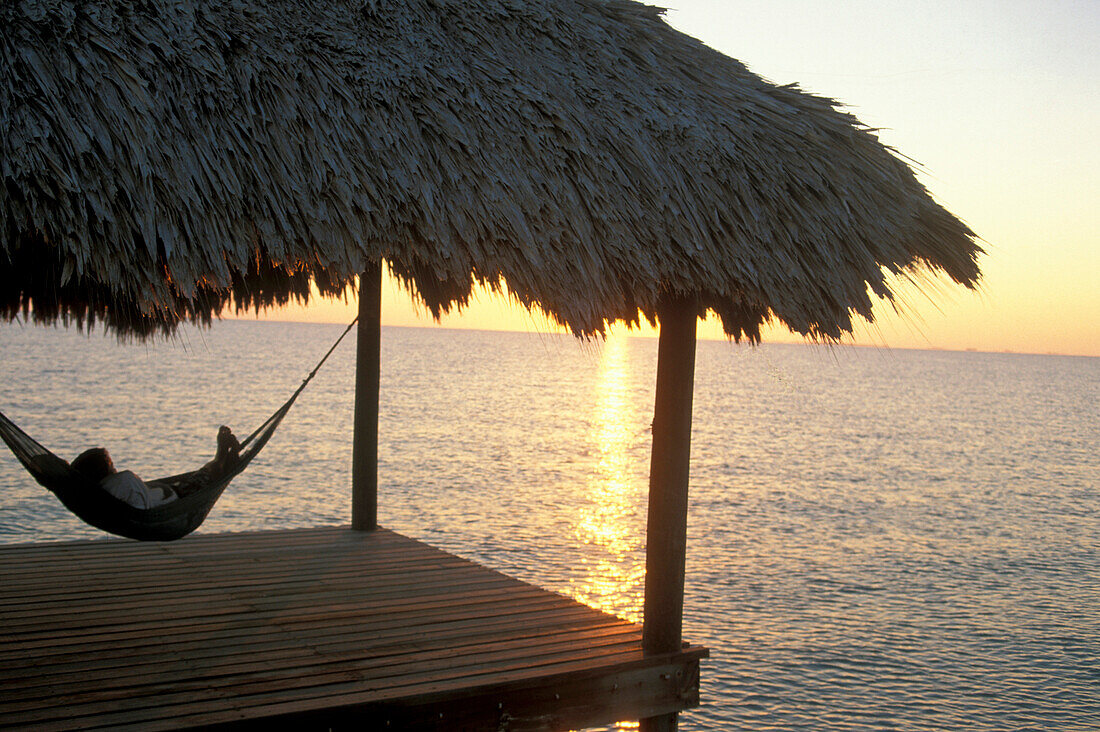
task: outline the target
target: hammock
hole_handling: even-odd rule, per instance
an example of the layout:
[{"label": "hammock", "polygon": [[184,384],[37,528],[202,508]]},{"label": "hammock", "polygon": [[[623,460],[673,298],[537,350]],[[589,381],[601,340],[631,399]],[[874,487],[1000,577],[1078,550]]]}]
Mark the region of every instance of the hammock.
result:
[{"label": "hammock", "polygon": [[168,503],[145,509],[135,507],[112,495],[41,445],[0,412],[0,437],[38,483],[53,492],[66,508],[88,524],[113,534],[142,541],[167,541],[181,538],[198,528],[230,482],[243,471],[268,442],[298,397],[356,322],[356,317],[288,400],[242,442],[238,460],[222,471],[198,470],[145,482],[151,488],[199,488]]}]

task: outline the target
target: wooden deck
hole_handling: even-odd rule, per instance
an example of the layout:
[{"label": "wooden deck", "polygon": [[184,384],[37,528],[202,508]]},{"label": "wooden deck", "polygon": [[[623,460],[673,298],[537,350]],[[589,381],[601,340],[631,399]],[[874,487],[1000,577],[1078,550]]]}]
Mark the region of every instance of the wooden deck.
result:
[{"label": "wooden deck", "polygon": [[669,656],[643,658],[639,627],[389,531],[362,533],[343,528],[318,529],[197,536],[164,545],[105,540],[0,547],[0,727],[26,729],[138,728],[145,730],[203,726],[266,726],[280,717],[299,728],[530,729],[580,728],[682,710],[698,704],[698,667],[707,650],[693,647]]}]

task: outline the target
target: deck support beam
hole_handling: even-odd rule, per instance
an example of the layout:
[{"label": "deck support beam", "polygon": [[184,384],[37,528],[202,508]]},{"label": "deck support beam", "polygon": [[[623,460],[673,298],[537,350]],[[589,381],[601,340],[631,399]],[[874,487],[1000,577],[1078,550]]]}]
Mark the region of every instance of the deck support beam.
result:
[{"label": "deck support beam", "polygon": [[352,471],[352,529],[360,531],[371,531],[377,528],[378,417],[379,409],[381,304],[382,260],[369,265],[359,279],[358,324]]},{"label": "deck support beam", "polygon": [[[661,305],[658,312],[660,327],[648,509],[643,638],[643,649],[646,656],[681,652],[691,431],[696,341],[697,305],[693,299],[671,297]],[[672,713],[641,720],[641,732],[663,732],[677,729],[677,715]]]}]

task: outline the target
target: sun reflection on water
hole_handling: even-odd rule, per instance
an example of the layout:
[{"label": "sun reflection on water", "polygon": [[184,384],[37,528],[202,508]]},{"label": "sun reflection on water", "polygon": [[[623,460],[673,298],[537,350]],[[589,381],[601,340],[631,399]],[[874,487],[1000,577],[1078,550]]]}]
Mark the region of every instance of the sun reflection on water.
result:
[{"label": "sun reflection on water", "polygon": [[589,441],[599,460],[587,486],[588,501],[583,506],[575,526],[575,535],[585,545],[584,576],[573,589],[573,593],[581,602],[635,622],[640,621],[644,590],[644,499],[644,466],[638,466],[638,443],[645,440],[644,421],[631,397],[629,349],[627,338],[611,335],[602,347],[599,376],[589,429]]}]

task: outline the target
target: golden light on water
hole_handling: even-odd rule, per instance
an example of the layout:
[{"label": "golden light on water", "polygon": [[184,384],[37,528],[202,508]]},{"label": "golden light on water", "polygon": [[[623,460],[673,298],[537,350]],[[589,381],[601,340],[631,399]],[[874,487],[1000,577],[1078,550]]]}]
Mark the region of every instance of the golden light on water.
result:
[{"label": "golden light on water", "polygon": [[610,334],[602,349],[598,382],[592,409],[588,440],[599,457],[586,492],[589,500],[583,507],[575,526],[575,535],[587,548],[584,564],[585,576],[573,593],[581,602],[635,622],[640,621],[644,587],[644,516],[639,517],[639,507],[644,505],[644,483],[639,480],[638,453],[635,449],[644,421],[630,395],[630,367],[627,338]]}]

